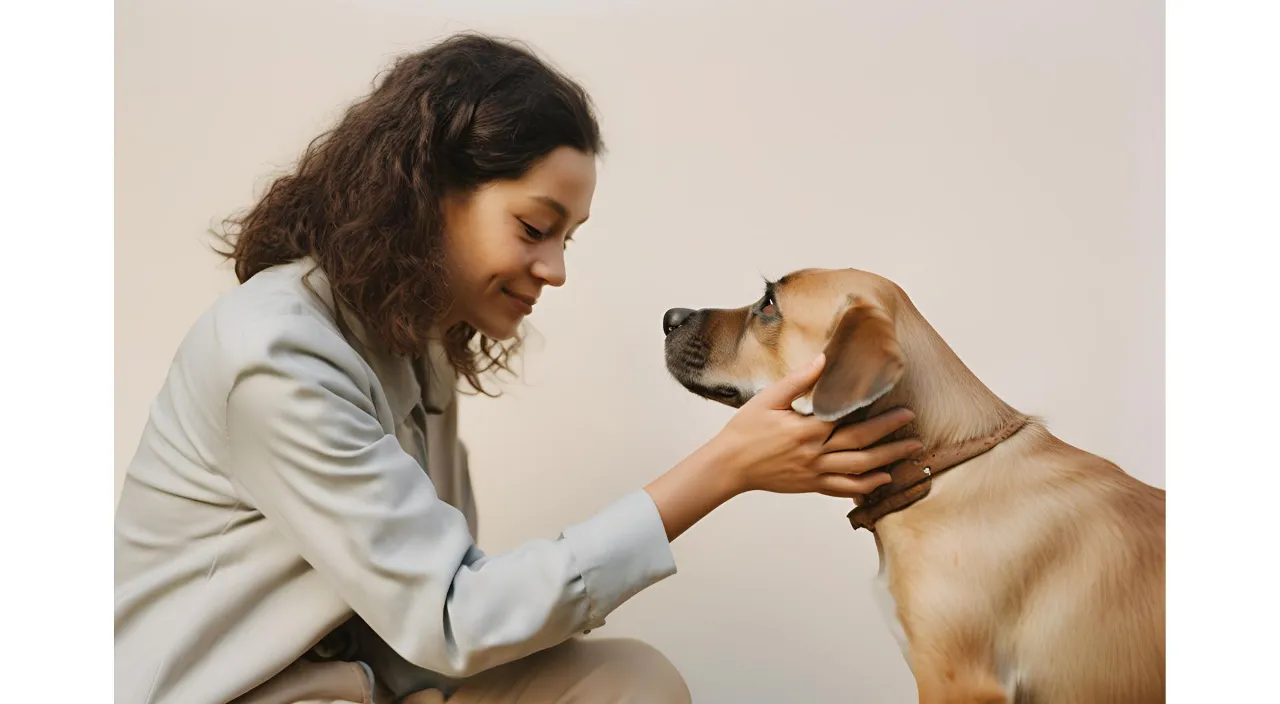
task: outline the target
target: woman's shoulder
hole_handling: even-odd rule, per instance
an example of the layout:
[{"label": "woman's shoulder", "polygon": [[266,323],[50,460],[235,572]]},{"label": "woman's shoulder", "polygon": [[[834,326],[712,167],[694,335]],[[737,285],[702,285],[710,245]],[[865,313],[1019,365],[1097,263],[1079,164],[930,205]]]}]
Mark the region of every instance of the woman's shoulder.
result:
[{"label": "woman's shoulder", "polygon": [[297,355],[325,358],[341,366],[352,364],[358,367],[358,354],[346,340],[338,323],[331,294],[323,273],[306,259],[264,270],[218,298],[195,325],[183,345],[183,353],[205,358],[204,363],[214,363],[233,370],[260,364],[270,357]]},{"label": "woman's shoulder", "polygon": [[322,271],[304,259],[263,270],[238,286],[224,293],[212,306],[210,312],[219,319],[246,323],[267,320],[282,322],[281,318],[298,317],[318,317],[333,322],[332,295]]}]

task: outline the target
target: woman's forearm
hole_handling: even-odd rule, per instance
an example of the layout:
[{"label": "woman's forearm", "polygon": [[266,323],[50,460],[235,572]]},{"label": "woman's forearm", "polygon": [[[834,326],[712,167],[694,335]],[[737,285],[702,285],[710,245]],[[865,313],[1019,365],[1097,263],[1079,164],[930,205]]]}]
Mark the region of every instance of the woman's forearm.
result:
[{"label": "woman's forearm", "polygon": [[668,540],[672,541],[716,508],[741,491],[737,475],[730,467],[732,458],[714,442],[704,446],[645,487],[657,507],[665,528]]}]

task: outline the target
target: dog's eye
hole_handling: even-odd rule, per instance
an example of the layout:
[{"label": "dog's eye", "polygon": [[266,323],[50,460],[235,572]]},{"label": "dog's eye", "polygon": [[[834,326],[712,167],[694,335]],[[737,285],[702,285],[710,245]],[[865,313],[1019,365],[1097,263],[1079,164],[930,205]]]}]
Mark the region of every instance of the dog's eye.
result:
[{"label": "dog's eye", "polygon": [[776,303],[773,299],[773,294],[770,293],[765,295],[765,296],[761,303],[760,311],[763,315],[771,317],[776,316],[778,312]]}]

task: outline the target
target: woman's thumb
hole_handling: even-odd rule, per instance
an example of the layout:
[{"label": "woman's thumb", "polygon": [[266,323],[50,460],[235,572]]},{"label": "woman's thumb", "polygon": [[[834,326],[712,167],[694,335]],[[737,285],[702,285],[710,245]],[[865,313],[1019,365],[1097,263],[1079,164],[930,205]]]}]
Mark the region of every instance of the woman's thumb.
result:
[{"label": "woman's thumb", "polygon": [[771,384],[760,392],[753,401],[777,410],[784,410],[790,408],[793,401],[813,387],[820,375],[825,363],[825,354],[819,354],[812,362],[791,372],[786,376]]}]

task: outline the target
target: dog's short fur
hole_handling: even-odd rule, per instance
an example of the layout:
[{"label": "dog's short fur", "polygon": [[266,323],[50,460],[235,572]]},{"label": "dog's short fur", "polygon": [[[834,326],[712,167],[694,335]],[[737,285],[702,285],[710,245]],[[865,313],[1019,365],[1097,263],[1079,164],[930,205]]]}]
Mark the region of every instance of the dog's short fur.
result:
[{"label": "dog's short fur", "polygon": [[[1135,704],[1164,701],[1165,492],[1136,480],[1106,460],[1060,441],[1032,418],[1022,430],[996,448],[936,478],[928,497],[879,521],[874,532],[881,565],[877,583],[886,614],[915,677],[921,702]],[[796,401],[795,409],[837,422],[859,408],[872,415],[895,406],[910,407],[917,419],[887,439],[920,436],[927,450],[987,435],[1021,417],[970,372],[894,282],[860,270],[810,270],[785,276],[758,302],[737,310],[675,310],[665,320],[667,368],[688,390],[734,407],[824,350],[829,361],[810,394]]]}]

